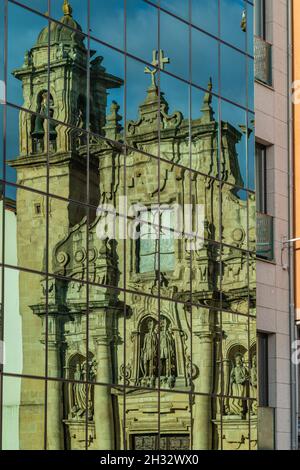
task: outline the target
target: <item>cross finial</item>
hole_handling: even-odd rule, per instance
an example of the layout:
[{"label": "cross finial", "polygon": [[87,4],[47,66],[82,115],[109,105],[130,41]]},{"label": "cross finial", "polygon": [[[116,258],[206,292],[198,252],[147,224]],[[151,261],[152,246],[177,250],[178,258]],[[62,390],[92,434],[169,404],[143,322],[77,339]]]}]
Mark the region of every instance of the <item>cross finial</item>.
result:
[{"label": "cross finial", "polygon": [[62,9],[65,16],[72,16],[72,8],[68,0],[64,0],[64,3]]},{"label": "cross finial", "polygon": [[151,70],[147,65],[145,68],[145,73],[151,74],[152,86],[156,86],[155,76],[159,68],[162,70],[164,70],[166,64],[170,63],[170,59],[169,58],[164,56],[164,52],[160,49],[159,51],[155,50],[153,50],[152,58],[152,62],[151,63],[155,68]]}]

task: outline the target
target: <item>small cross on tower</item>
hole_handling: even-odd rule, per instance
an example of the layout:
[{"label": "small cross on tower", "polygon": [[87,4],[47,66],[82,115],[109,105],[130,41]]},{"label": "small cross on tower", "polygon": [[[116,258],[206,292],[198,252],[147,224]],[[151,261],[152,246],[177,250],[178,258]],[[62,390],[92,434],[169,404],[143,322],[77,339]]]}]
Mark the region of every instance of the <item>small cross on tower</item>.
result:
[{"label": "small cross on tower", "polygon": [[170,59],[169,58],[164,56],[164,52],[160,49],[159,51],[155,50],[153,50],[152,62],[150,63],[156,68],[152,69],[150,69],[147,65],[145,68],[145,73],[150,74],[152,82],[152,86],[156,87],[156,85],[155,76],[158,71],[158,67],[162,70],[164,70],[166,64],[170,63]]}]

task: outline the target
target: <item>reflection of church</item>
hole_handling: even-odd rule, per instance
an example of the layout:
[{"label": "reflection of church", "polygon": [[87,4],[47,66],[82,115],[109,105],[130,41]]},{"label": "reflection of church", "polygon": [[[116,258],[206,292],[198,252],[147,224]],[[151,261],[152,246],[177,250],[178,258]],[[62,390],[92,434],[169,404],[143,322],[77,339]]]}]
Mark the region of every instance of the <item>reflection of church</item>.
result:
[{"label": "reflection of church", "polygon": [[[126,253],[122,241],[100,241],[96,230],[102,215],[85,217],[83,208],[51,197],[49,203],[49,269],[54,275],[40,284],[32,274],[30,292],[26,289],[24,273],[20,274],[20,296],[24,344],[24,365],[28,369],[33,357],[41,357],[48,343],[48,376],[76,381],[69,385],[51,381],[48,392],[48,446],[53,449],[84,448],[87,415],[88,448],[98,449],[130,448],[151,449],[157,445],[158,431],[162,449],[189,449],[193,430],[193,449],[220,448],[222,435],[224,448],[241,449],[255,446],[256,405],[247,400],[256,396],[255,323],[246,315],[255,311],[254,263],[243,249],[254,245],[253,201],[248,201],[250,218],[249,237],[247,242],[247,201],[241,200],[231,186],[211,178],[217,175],[219,163],[223,182],[242,185],[235,147],[241,137],[241,133],[227,122],[222,122],[221,157],[218,164],[219,127],[212,108],[211,87],[204,97],[199,117],[190,124],[179,111],[169,115],[167,102],[163,94],[159,97],[154,75],[136,121],[127,122],[126,129],[122,130],[116,102],[107,114],[107,90],[123,86],[122,80],[107,73],[99,57],[90,63],[90,130],[110,140],[102,140],[92,135],[88,141],[82,129],[86,126],[86,93],[87,51],[80,36],[64,26],[52,23],[50,27],[50,90],[47,84],[47,61],[48,29],[41,31],[35,46],[26,54],[24,65],[13,74],[23,82],[24,107],[41,115],[37,117],[22,111],[20,115],[20,156],[10,164],[17,170],[18,183],[44,191],[47,172],[47,149],[49,149],[49,188],[51,193],[76,200],[83,199],[86,189],[87,153],[89,149],[90,191],[92,204],[111,204],[116,207],[119,195],[127,194],[128,204],[157,204],[159,195],[161,204],[202,204],[205,208],[205,236],[207,240],[219,240],[220,229],[225,246],[206,242],[195,251],[188,251],[184,239],[160,239],[160,276],[157,268],[158,244],[144,242],[143,238],[126,241]],[[19,264],[41,272],[45,268],[46,214],[43,200],[39,193],[19,190],[17,196],[18,238]],[[43,407],[44,397],[39,387],[34,391],[23,382],[20,415],[20,442],[22,448],[30,448],[44,438],[32,432],[32,406]],[[65,2],[62,24],[77,28],[69,4]],[[159,141],[161,156],[159,178],[157,162],[145,153],[157,154]],[[78,127],[78,131],[46,120],[46,114],[61,122]],[[85,282],[91,281],[87,316]],[[124,287],[125,266],[127,296],[112,287]],[[130,148],[124,154],[122,144],[125,135]],[[151,209],[147,214],[139,212],[139,217],[151,220]],[[27,249],[28,232],[35,251]],[[89,330],[88,358],[85,339]],[[44,375],[43,365],[34,375]],[[190,166],[201,173],[188,173]],[[222,204],[222,226],[218,219]],[[223,392],[225,399],[212,397]],[[220,301],[226,311],[220,314]],[[158,117],[160,124],[159,140],[157,129]],[[191,155],[189,142],[191,132]]]}]

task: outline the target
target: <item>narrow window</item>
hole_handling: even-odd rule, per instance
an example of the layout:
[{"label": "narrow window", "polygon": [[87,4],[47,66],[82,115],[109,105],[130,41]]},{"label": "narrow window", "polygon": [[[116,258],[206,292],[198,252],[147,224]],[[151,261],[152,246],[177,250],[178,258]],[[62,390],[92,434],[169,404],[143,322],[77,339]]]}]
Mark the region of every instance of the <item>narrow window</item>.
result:
[{"label": "narrow window", "polygon": [[258,382],[259,386],[258,391],[258,402],[259,406],[264,407],[269,407],[269,367],[268,369],[269,354],[268,349],[269,335],[264,333],[258,333],[258,339],[257,343],[258,351]]},{"label": "narrow window", "polygon": [[257,36],[264,40],[266,40],[266,7],[265,0],[254,0],[255,18],[254,29],[256,37]]},{"label": "narrow window", "polygon": [[256,162],[256,207],[258,212],[265,214],[267,213],[267,175],[266,152],[266,147],[260,144],[256,144],[256,154],[255,158]]}]

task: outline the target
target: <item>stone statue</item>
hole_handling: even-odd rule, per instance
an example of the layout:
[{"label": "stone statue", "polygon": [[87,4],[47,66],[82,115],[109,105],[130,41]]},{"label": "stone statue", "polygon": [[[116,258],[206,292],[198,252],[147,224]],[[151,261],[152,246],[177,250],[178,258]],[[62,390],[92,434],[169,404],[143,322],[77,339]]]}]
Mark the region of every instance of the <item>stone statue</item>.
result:
[{"label": "stone statue", "polygon": [[250,396],[253,400],[251,403],[251,414],[256,415],[257,413],[257,358],[255,353],[252,358],[252,363],[250,373]]},{"label": "stone statue", "polygon": [[145,334],[141,351],[141,368],[144,379],[148,377],[151,381],[151,385],[154,385],[157,374],[157,369],[158,347],[158,331],[153,319],[148,319],[147,326],[148,330]]},{"label": "stone statue", "polygon": [[74,380],[80,381],[83,383],[74,383],[72,386],[72,400],[71,419],[84,419],[86,411],[87,409],[88,419],[93,420],[94,408],[93,385],[87,382],[94,382],[96,377],[97,362],[94,360],[88,362],[88,371],[87,368],[87,362],[79,363],[76,364],[76,368],[74,374]]},{"label": "stone statue", "polygon": [[26,52],[24,56],[24,68],[32,66],[32,55],[31,51],[26,51]]},{"label": "stone statue", "polygon": [[[84,416],[86,408],[86,383],[74,383],[72,386],[72,401],[73,405],[71,410],[71,414],[72,418],[78,419]],[[74,380],[80,381],[84,381],[82,367],[78,362],[74,373]]]},{"label": "stone statue", "polygon": [[171,330],[169,329],[166,318],[161,318],[160,343],[160,370],[161,380],[166,382],[167,381],[170,387],[174,387],[175,377],[175,346],[174,341]]},{"label": "stone statue", "polygon": [[57,49],[56,56],[57,59],[60,60],[64,59],[68,57],[68,55],[66,51],[63,43],[60,43]]},{"label": "stone statue", "polygon": [[231,371],[230,378],[230,394],[233,398],[229,398],[229,414],[234,415],[244,415],[244,399],[247,395],[247,386],[249,382],[249,374],[243,362],[243,358],[242,354],[238,353],[235,357],[234,365]]}]

